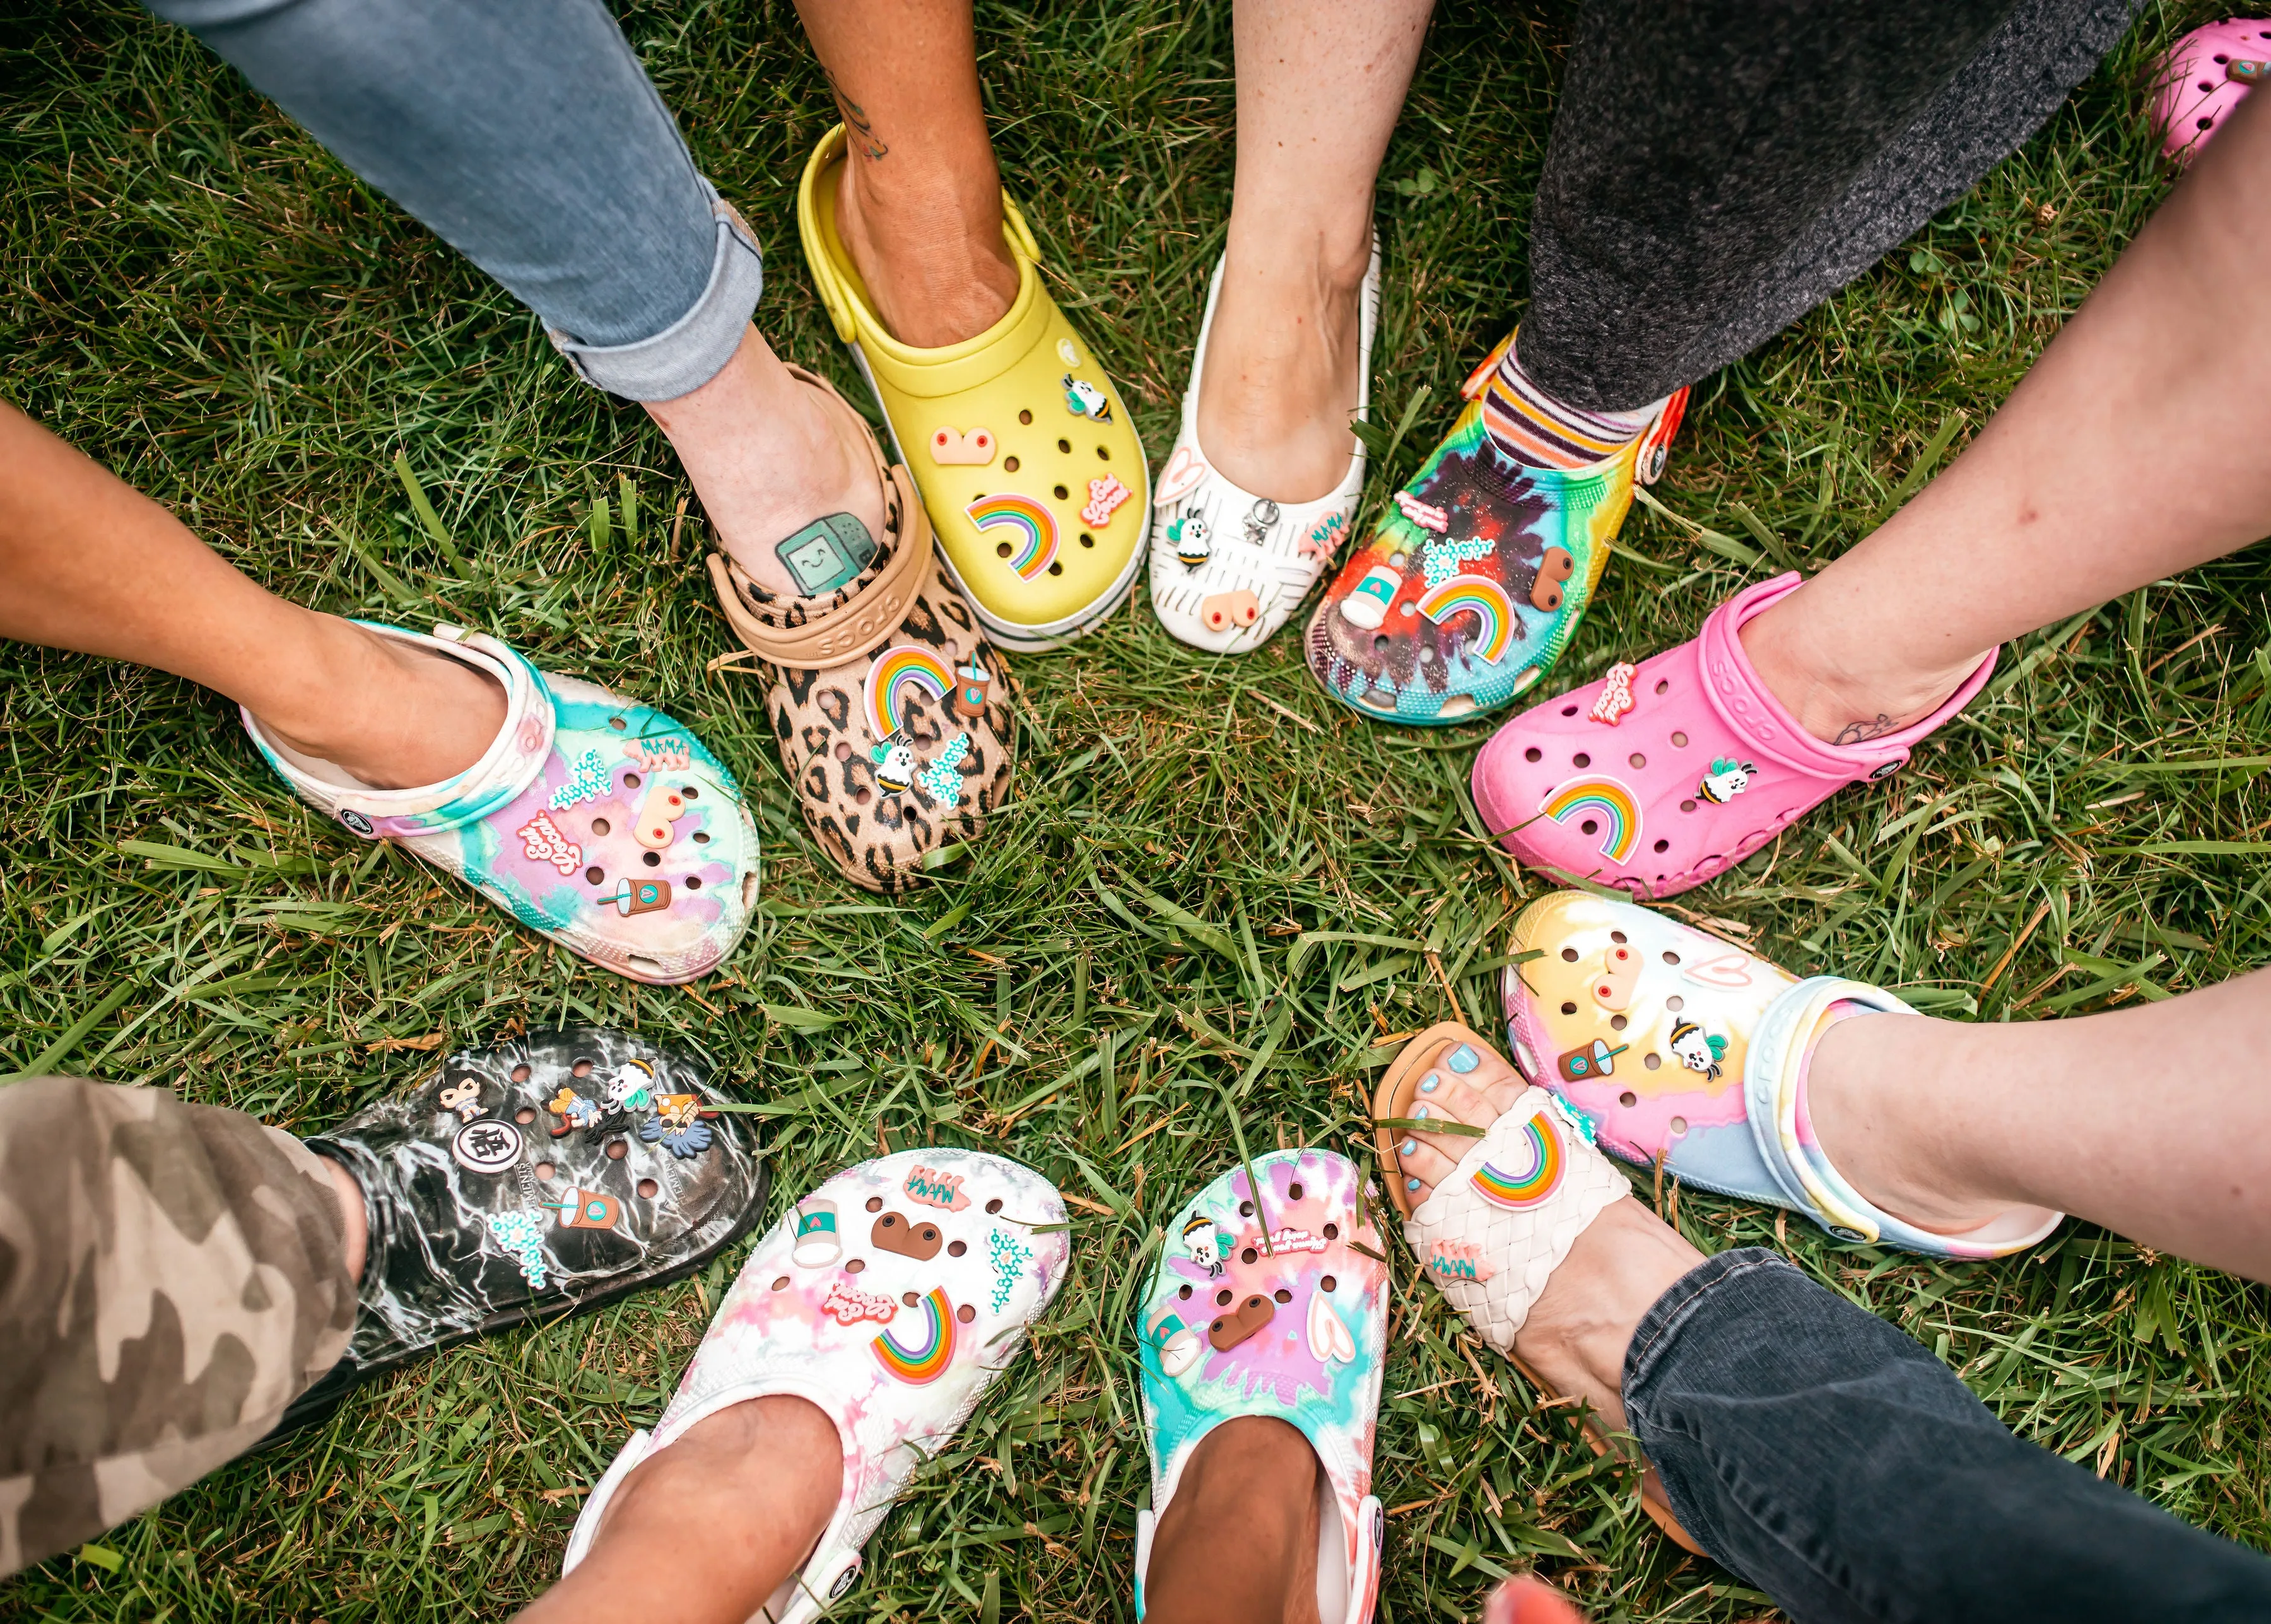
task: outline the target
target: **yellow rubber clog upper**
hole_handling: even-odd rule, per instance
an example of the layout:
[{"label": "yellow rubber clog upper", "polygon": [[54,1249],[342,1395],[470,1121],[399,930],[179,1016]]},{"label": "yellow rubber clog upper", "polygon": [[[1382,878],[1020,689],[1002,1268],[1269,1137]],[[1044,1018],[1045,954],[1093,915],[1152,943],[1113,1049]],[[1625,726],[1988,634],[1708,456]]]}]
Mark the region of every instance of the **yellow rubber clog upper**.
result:
[{"label": "yellow rubber clog upper", "polygon": [[957,345],[928,350],[903,344],[885,330],[836,231],[835,214],[845,134],[840,124],[822,139],[802,175],[798,204],[800,233],[812,278],[841,337],[854,349],[923,499],[950,571],[981,616],[1009,647],[1046,646],[1082,634],[1125,597],[1143,553],[1151,503],[1148,467],[1125,405],[1098,360],[1043,288],[1034,238],[1014,203],[1004,194],[1005,238],[1019,274],[1018,290],[1008,313],[991,330]]}]

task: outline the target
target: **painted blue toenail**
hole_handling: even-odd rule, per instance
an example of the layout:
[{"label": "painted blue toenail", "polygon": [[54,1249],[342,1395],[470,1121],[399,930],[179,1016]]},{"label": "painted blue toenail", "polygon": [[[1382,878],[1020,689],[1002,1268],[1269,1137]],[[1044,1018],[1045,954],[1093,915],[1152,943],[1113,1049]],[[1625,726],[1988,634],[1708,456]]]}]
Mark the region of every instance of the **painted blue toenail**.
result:
[{"label": "painted blue toenail", "polygon": [[1463,1074],[1474,1071],[1479,1065],[1479,1056],[1471,1046],[1463,1042],[1453,1049],[1446,1057],[1446,1063],[1453,1072]]},{"label": "painted blue toenail", "polygon": [[1441,1079],[1438,1073],[1431,1072],[1424,1077],[1419,1085],[1419,1093],[1433,1093],[1441,1084]]},{"label": "painted blue toenail", "polygon": [[1417,1191],[1420,1187],[1420,1181],[1415,1177],[1408,1177],[1405,1183],[1406,1191]]},{"label": "painted blue toenail", "polygon": [[1416,1142],[1407,1138],[1397,1146],[1397,1153],[1401,1156],[1407,1156],[1412,1154],[1416,1152]]},{"label": "painted blue toenail", "polygon": [[1414,1108],[1412,1115],[1414,1119],[1423,1120],[1427,1118],[1430,1114],[1429,1108],[1423,1103]]}]

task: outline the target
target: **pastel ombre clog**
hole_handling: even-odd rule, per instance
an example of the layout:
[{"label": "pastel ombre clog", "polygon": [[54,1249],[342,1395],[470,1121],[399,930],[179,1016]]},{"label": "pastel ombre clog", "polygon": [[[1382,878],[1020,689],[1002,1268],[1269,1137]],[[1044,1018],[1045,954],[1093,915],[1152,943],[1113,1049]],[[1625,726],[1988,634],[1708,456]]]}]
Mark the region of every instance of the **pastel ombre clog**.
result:
[{"label": "pastel ombre clog", "polygon": [[706,1417],[748,1399],[782,1393],[808,1400],[834,1421],[843,1442],[843,1481],[837,1509],[804,1565],[756,1615],[774,1624],[805,1624],[857,1582],[862,1548],[912,1472],[959,1429],[1061,1285],[1071,1248],[1061,1226],[1065,1210],[1056,1190],[1031,1169],[993,1154],[932,1147],[890,1154],[838,1174],[786,1214],[756,1246],[725,1299],[653,1431],[636,1430],[586,1501],[566,1550],[563,1573],[580,1564],[622,1479]]},{"label": "pastel ombre clog", "polygon": [[1479,752],[1471,776],[1474,800],[1489,830],[1524,864],[1619,888],[1643,899],[1670,897],[1703,883],[1755,851],[1823,800],[1849,785],[1892,775],[1924,738],[1962,711],[1986,683],[1996,657],[1992,650],[1949,699],[1922,721],[1850,746],[1821,743],[1801,728],[1757,677],[1739,637],[1742,625],[1800,586],[1794,572],[1744,590],[1711,612],[1697,638],[1639,663],[1612,664],[1600,680],[1525,710],[1505,723]]},{"label": "pastel ombre clog", "polygon": [[1904,1016],[1917,1012],[1891,993],[1829,976],[1798,981],[1756,955],[1638,906],[1576,892],[1559,892],[1530,903],[1514,922],[1513,951],[1541,955],[1506,969],[1502,990],[1516,1067],[1589,1123],[1603,1150],[1703,1189],[1786,1208],[1810,1218],[1840,1240],[1885,1244],[1932,1256],[1986,1258],[2025,1249],[2049,1235],[2063,1215],[2022,1208],[1969,1235],[1944,1235],[1919,1229],[1878,1208],[1841,1175],[1816,1140],[1806,1104],[1808,1062],[1824,1017],[1831,1012]]},{"label": "pastel ombre clog", "polygon": [[584,680],[544,673],[499,640],[443,624],[432,637],[363,621],[369,630],[463,663],[498,682],[506,693],[506,716],[496,739],[477,764],[443,783],[401,790],[371,790],[332,763],[302,755],[267,735],[249,711],[241,711],[243,725],[272,767],[302,798],[362,839],[391,840],[430,864],[465,880],[525,925],[591,961],[637,981],[664,984],[690,981],[722,963],[745,931],[758,886],[758,836],[734,778],[690,731],[668,716]]},{"label": "pastel ombre clog", "polygon": [[927,506],[948,571],[996,643],[1016,651],[1045,651],[1090,632],[1128,597],[1142,561],[1151,501],[1147,463],[1127,409],[1098,358],[1045,290],[1037,242],[1015,204],[1004,194],[1005,241],[1020,278],[1009,311],[990,330],[949,347],[922,348],[901,343],[886,330],[836,228],[836,210],[846,145],[842,125],[825,134],[805,167],[797,211],[804,252],[823,301],[880,403],[896,446]]},{"label": "pastel ombre clog", "polygon": [[[1310,501],[1282,503],[1246,492],[1210,465],[1200,444],[1197,422],[1203,372],[1225,261],[1215,269],[1184,399],[1180,432],[1157,487],[1149,575],[1151,605],[1165,628],[1180,641],[1210,653],[1243,653],[1257,648],[1285,624],[1349,537],[1364,484],[1366,453],[1359,440],[1339,486]],[[1359,299],[1359,381],[1354,419],[1362,421],[1368,409],[1371,353],[1377,324],[1381,264],[1375,242]]]},{"label": "pastel ombre clog", "polygon": [[1371,1489],[1374,1441],[1384,1362],[1388,1283],[1381,1238],[1367,1214],[1361,1175],[1344,1157],[1322,1150],[1276,1151],[1251,1160],[1261,1190],[1259,1204],[1243,1167],[1222,1175],[1187,1205],[1166,1227],[1166,1245],[1145,1289],[1138,1325],[1141,1386],[1152,1479],[1151,1507],[1138,1513],[1134,1582],[1139,1619],[1153,1537],[1197,1445],[1222,1422],[1246,1416],[1274,1417],[1298,1428],[1314,1449],[1331,1489],[1321,1508],[1317,1613],[1324,1624],[1368,1624],[1376,1598],[1385,1516]]},{"label": "pastel ombre clog", "polygon": [[1524,465],[1505,449],[1490,428],[1489,381],[1515,337],[1510,334],[1462,386],[1467,404],[1447,436],[1380,518],[1368,541],[1348,560],[1308,622],[1305,650],[1313,674],[1336,699],[1378,719],[1432,726],[1459,722],[1500,708],[1536,685],[1567,649],[1608,562],[1611,544],[1629,508],[1634,483],[1656,478],[1686,405],[1686,389],[1670,397],[1649,429],[1590,466],[1567,471]]}]

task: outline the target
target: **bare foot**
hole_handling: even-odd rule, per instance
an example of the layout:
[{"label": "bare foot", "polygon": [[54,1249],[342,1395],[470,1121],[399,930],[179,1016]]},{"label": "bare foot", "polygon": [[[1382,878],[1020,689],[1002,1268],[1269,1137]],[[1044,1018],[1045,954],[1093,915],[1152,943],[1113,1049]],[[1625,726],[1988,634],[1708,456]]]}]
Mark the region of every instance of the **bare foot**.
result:
[{"label": "bare foot", "polygon": [[439,784],[476,764],[504,727],[505,692],[495,679],[459,661],[331,616],[321,616],[317,629],[323,667],[304,683],[305,708],[290,715],[260,715],[264,730],[301,754],[333,763],[372,788],[395,790]]},{"label": "bare foot", "polygon": [[1182,1624],[1231,1620],[1254,1624],[1317,1624],[1321,1495],[1329,1493],[1329,1480],[1307,1439],[1292,1425],[1274,1418],[1245,1416],[1225,1421],[1204,1437],[1186,1463],[1174,1495],[1155,1529],[1144,1583],[1145,1617],[1154,1624]]},{"label": "bare foot", "polygon": [[832,1420],[801,1398],[770,1396],[733,1405],[699,1421],[630,1472],[615,1489],[579,1566],[518,1616],[531,1624],[622,1624],[626,1614],[702,1624],[739,1624],[753,1616],[786,1578],[804,1563],[836,1510],[842,1486],[842,1441]]},{"label": "bare foot", "polygon": [[[1704,1259],[1702,1253],[1629,1196],[1604,1208],[1581,1234],[1534,1303],[1515,1342],[1517,1357],[1554,1393],[1582,1399],[1611,1432],[1626,1429],[1620,1391],[1626,1351],[1641,1319],[1664,1292]],[[1435,1088],[1426,1088],[1411,1109],[1413,1119],[1437,1116],[1485,1129],[1507,1111],[1529,1086],[1496,1051],[1478,1045],[1480,1064],[1463,1078],[1439,1066]],[[1472,1138],[1414,1131],[1397,1142],[1396,1158],[1411,1204],[1423,1203],[1437,1181],[1451,1173],[1473,1143]]]},{"label": "bare foot", "polygon": [[331,1180],[341,1215],[345,1239],[344,1263],[350,1278],[360,1282],[367,1261],[368,1215],[361,1187],[343,1164],[319,1156]]},{"label": "bare foot", "polygon": [[836,217],[838,233],[867,287],[872,307],[891,335],[910,346],[936,349],[961,342],[989,330],[1006,315],[1018,291],[1019,274],[1004,240],[999,173],[991,160],[960,173],[924,164],[904,146],[893,152],[890,163],[846,162],[842,168]]},{"label": "bare foot", "polygon": [[1813,737],[1834,745],[1858,745],[1922,721],[1947,701],[1977,666],[1977,656],[1931,671],[1886,665],[1875,649],[1840,636],[1817,634],[1809,593],[1840,592],[1843,588],[1832,573],[1807,582],[1745,624],[1737,634],[1764,686]]},{"label": "bare foot", "polygon": [[778,553],[778,545],[819,519],[848,513],[877,541],[882,540],[884,506],[867,434],[824,392],[793,378],[753,325],[726,368],[697,389],[670,401],[649,404],[648,410],[674,447],[726,553],[758,584],[776,593],[802,596],[806,588]]},{"label": "bare foot", "polygon": [[1232,482],[1259,496],[1286,503],[1313,501],[1329,493],[1346,477],[1357,441],[1349,428],[1362,388],[1361,292],[1370,257],[1368,242],[1351,256],[1257,243],[1250,248],[1234,234],[1203,362],[1198,414],[1199,443],[1210,463]]}]

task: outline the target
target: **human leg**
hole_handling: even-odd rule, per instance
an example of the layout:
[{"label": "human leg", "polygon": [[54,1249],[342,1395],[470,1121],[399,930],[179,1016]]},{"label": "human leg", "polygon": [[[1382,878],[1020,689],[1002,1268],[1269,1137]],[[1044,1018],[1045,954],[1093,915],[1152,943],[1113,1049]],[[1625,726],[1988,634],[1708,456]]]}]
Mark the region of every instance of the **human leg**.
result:
[{"label": "human leg", "polygon": [[302,608],[265,591],[201,543],[173,515],[11,407],[0,403],[0,636],[153,666],[208,686],[244,706],[296,748],[334,761],[369,784],[392,789],[442,782],[473,765],[496,735],[506,711],[503,691],[462,664],[422,655],[339,618]]},{"label": "human leg", "polygon": [[[1737,1250],[1710,1259],[1627,1196],[1603,1205],[1568,1243],[1510,1333],[1510,1352],[1552,1390],[1582,1398],[1607,1427],[1635,1437],[1676,1519],[1714,1559],[1766,1591],[1798,1621],[2256,1617],[2271,1597],[2271,1563],[2184,1524],[2083,1470],[2013,1437],[1945,1367],[1888,1324],[1832,1295],[1771,1253]],[[1399,1131],[1384,1169],[1417,1205],[1474,1176],[1477,1139],[1413,1124]],[[1493,1127],[1527,1088],[1494,1054],[1463,1074],[1438,1075],[1426,1108],[1456,1123]],[[1471,1257],[1474,1275],[1429,1271],[1471,1317],[1475,1273],[1526,1269],[1531,1253]],[[1592,1150],[1564,1138],[1561,1179]],[[1477,1330],[1500,1346],[1502,1323],[1478,1318]]]},{"label": "human leg", "polygon": [[292,1138],[235,1111],[184,1103],[162,1089],[115,1087],[70,1079],[31,1078],[0,1087],[0,1576],[15,1572],[86,1540],[198,1479],[259,1441],[296,1397],[342,1356],[355,1317],[361,1217],[360,1190]]},{"label": "human leg", "polygon": [[472,259],[539,315],[555,343],[589,382],[647,405],[678,451],[725,547],[755,580],[779,590],[797,586],[772,545],[819,516],[846,511],[875,533],[882,517],[862,446],[846,438],[838,417],[793,381],[749,322],[763,281],[755,240],[695,167],[673,121],[599,0],[576,0],[547,9],[540,28],[517,15],[442,0],[153,0],[153,11],[190,29],[361,174]]},{"label": "human leg", "polygon": [[1360,395],[1359,294],[1371,256],[1374,184],[1425,35],[1433,0],[1409,0],[1355,9],[1302,0],[1240,0],[1233,12],[1238,122],[1236,174],[1223,275],[1198,404],[1199,437],[1208,459],[1237,486],[1284,504],[1311,501],[1332,490],[1344,474],[1355,443],[1346,426]]},{"label": "human leg", "polygon": [[2252,205],[2271,166],[2271,108],[2257,96],[2240,108],[1958,460],[1881,527],[1746,627],[1743,642],[1767,687],[1811,733],[1837,743],[1865,741],[1928,711],[1995,644],[2255,541],[2271,529],[2271,471],[2260,451],[2271,419],[2271,365],[2252,331],[2266,323],[2271,231]]},{"label": "human leg", "polygon": [[1330,1494],[1322,1466],[1305,1436],[1284,1420],[1246,1415],[1225,1422],[1205,1436],[1194,1452],[1152,1538],[1143,1589],[1147,1624],[1319,1624],[1318,1568],[1321,1494]]}]

